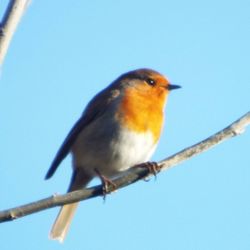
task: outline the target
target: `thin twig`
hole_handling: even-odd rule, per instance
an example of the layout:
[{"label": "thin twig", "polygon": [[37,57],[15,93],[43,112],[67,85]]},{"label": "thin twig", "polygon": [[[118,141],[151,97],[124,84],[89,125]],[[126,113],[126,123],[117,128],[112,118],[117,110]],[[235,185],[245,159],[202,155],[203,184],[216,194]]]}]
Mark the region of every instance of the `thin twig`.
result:
[{"label": "thin twig", "polygon": [[0,26],[0,65],[2,65],[9,46],[11,40],[18,24],[20,22],[21,18],[24,13],[29,2],[29,0],[10,0],[10,1],[7,8],[1,23]]},{"label": "thin twig", "polygon": [[165,159],[158,163],[161,167],[161,168],[165,170],[170,168],[182,162],[183,161],[188,159],[209,149],[218,144],[230,138],[238,135],[244,133],[245,129],[250,123],[250,111],[243,116],[231,124],[227,127],[213,135],[202,141],[183,150]]},{"label": "thin twig", "polygon": [[[0,212],[0,222],[10,221],[30,214],[54,207],[59,206],[70,203],[73,203],[77,201],[84,200],[103,195],[103,191],[101,185],[94,187],[80,190],[69,193],[62,195],[54,196],[34,202],[25,205],[10,209]],[[240,134],[244,132],[245,128],[250,124],[250,111],[243,116],[239,119],[224,129],[204,140],[177,153],[169,157],[158,163],[158,165],[162,170],[166,170],[190,158],[207,150],[225,140]],[[152,174],[149,169],[143,166],[140,167],[132,168],[123,176],[114,180],[117,189],[127,186]]]}]

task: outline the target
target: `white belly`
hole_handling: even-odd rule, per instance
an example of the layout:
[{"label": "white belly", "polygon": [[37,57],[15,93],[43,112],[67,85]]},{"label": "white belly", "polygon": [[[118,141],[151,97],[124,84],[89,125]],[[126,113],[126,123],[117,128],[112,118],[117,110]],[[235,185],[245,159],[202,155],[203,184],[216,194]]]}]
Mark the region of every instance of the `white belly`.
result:
[{"label": "white belly", "polygon": [[140,133],[140,134],[130,131],[126,129],[127,130],[123,130],[118,141],[112,143],[113,151],[113,159],[115,159],[114,163],[120,164],[119,165],[119,171],[123,171],[128,169],[128,168],[137,164],[142,163],[149,160],[155,150],[156,146],[154,143],[152,134],[150,132],[144,133]]},{"label": "white belly", "polygon": [[143,133],[136,133],[127,129],[120,129],[114,126],[101,129],[98,123],[98,130],[94,135],[93,133],[94,127],[84,130],[79,136],[72,150],[73,156],[73,163],[74,167],[80,167],[87,175],[96,176],[95,169],[98,169],[100,173],[107,177],[112,177],[129,168],[137,164],[139,164],[149,160],[156,147],[151,132]]}]

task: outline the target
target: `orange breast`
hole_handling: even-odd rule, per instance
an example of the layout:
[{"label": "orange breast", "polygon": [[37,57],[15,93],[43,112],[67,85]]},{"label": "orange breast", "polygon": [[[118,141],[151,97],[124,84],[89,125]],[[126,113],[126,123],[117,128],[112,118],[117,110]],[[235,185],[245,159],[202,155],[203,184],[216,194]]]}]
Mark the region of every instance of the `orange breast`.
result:
[{"label": "orange breast", "polygon": [[157,142],[159,138],[161,131],[163,123],[164,114],[163,110],[166,97],[166,91],[159,90],[151,91],[140,91],[133,88],[129,88],[125,90],[124,95],[117,117],[123,126],[127,127],[127,128],[139,133],[142,133],[150,131],[154,137],[154,141]]}]

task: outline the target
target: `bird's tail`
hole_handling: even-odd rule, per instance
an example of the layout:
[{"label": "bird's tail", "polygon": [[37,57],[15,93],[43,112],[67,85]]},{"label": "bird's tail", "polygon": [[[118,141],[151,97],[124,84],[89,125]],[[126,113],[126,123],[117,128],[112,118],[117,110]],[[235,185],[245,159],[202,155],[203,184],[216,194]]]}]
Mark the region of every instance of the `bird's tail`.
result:
[{"label": "bird's tail", "polygon": [[[63,242],[65,238],[72,220],[75,212],[79,203],[80,202],[76,202],[76,203],[69,204],[62,206],[62,207],[54,223],[50,232],[49,237],[51,239],[57,240],[62,243]],[[80,189],[84,187],[90,182],[93,177],[88,176],[80,169],[78,169],[73,172],[73,174],[69,190],[68,189],[69,192],[74,191]]]},{"label": "bird's tail", "polygon": [[61,209],[51,229],[49,237],[52,239],[57,240],[62,243],[63,242],[65,238],[72,220],[75,212],[77,208],[78,204],[78,201],[77,203],[67,204],[69,205],[64,205]]}]

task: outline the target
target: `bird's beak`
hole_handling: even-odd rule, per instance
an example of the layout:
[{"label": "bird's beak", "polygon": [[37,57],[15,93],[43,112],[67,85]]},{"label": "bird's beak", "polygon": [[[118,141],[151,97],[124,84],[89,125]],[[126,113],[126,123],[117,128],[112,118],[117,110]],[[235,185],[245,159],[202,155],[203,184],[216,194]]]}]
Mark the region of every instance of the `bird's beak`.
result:
[{"label": "bird's beak", "polygon": [[181,88],[181,86],[177,85],[169,84],[167,87],[167,88],[170,92],[172,90]]}]

